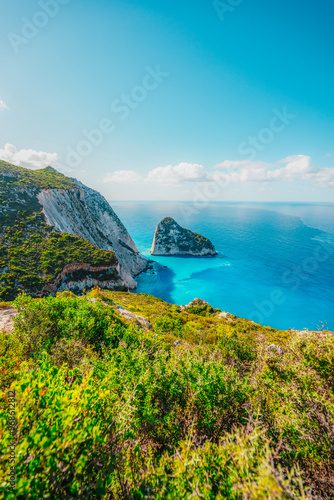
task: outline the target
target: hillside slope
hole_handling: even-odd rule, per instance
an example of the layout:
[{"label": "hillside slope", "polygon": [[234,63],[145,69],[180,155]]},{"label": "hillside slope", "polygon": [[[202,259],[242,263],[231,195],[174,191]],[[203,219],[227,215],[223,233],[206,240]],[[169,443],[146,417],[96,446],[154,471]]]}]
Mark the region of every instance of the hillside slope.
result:
[{"label": "hillside slope", "polygon": [[[79,298],[67,292],[38,300],[22,296],[13,305],[19,314],[13,334],[0,333],[0,487],[0,498],[24,500],[47,498],[138,500],[153,498],[159,500],[199,499],[216,500],[331,500],[334,496],[334,399],[333,395],[334,337],[332,332],[279,331],[224,313],[197,299],[187,306],[179,307],[148,295],[95,290]],[[10,442],[16,441],[16,490],[12,494],[9,489]],[[9,404],[14,398],[18,432],[9,425]]]},{"label": "hillside slope", "polygon": [[[19,167],[0,161],[0,298],[11,301],[21,290],[36,296],[67,289],[77,291],[97,285],[103,288],[119,289],[134,288],[136,283],[133,277],[146,269],[147,261],[138,252],[127,230],[104,198],[98,193],[50,168],[33,171]],[[52,283],[57,283],[57,288],[52,288]]]}]

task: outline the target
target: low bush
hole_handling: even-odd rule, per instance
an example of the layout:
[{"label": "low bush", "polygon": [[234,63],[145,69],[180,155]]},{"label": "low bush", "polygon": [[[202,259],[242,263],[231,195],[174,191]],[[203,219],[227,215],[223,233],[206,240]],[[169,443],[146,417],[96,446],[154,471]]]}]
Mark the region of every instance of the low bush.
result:
[{"label": "low bush", "polygon": [[[66,293],[40,300],[22,296],[14,303],[19,312],[14,334],[1,336],[0,358],[2,379],[0,430],[1,481],[0,497],[16,498],[9,488],[8,464],[10,435],[8,424],[9,390],[15,391],[17,428],[16,445],[17,484],[15,494],[17,499],[66,498],[89,499],[177,499],[181,498],[228,499],[330,499],[334,497],[334,405],[333,380],[334,342],[331,332],[280,332],[240,319],[230,323],[215,313],[205,316],[185,311],[149,296],[96,290],[81,298]],[[121,319],[114,304],[121,304],[126,308],[149,319],[154,326],[154,331],[145,331]]]}]

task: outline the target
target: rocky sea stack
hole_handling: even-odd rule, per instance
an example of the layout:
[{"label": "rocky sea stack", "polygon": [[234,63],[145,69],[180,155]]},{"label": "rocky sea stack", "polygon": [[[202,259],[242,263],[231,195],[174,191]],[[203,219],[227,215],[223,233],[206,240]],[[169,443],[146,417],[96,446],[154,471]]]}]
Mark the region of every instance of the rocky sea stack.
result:
[{"label": "rocky sea stack", "polygon": [[181,227],[172,217],[165,217],[157,226],[151,250],[151,255],[162,256],[213,256],[217,254],[216,249],[209,239],[188,229]]}]

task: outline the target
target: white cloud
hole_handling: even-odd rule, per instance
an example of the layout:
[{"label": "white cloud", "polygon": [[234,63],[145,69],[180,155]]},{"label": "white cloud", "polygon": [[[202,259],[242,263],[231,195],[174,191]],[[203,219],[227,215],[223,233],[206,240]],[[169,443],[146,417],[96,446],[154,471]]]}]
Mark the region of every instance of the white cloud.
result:
[{"label": "white cloud", "polygon": [[[276,181],[281,181],[290,182],[298,180],[305,180],[313,175],[314,170],[311,164],[311,157],[302,155],[298,155],[288,157],[276,163],[270,164],[262,162],[241,161],[239,162],[227,161],[215,166],[225,170],[223,174],[220,169],[215,171],[213,177],[217,181],[222,180],[232,183],[256,183]],[[286,165],[280,168],[281,163]]]},{"label": "white cloud", "polygon": [[323,187],[334,187],[334,168],[323,168],[319,170],[314,174],[315,181],[316,180]]},{"label": "white cloud", "polygon": [[107,174],[104,179],[104,182],[113,184],[114,183],[121,183],[130,184],[142,182],[143,178],[142,177],[138,172],[131,170],[123,170],[119,171],[115,171]]},{"label": "white cloud", "polygon": [[265,163],[258,161],[251,161],[249,160],[235,161],[226,160],[216,165],[215,168],[217,168],[227,170],[242,168],[247,169],[254,169],[260,167],[261,167],[266,164]]},{"label": "white cloud", "polygon": [[43,168],[52,164],[57,161],[58,155],[55,153],[48,153],[41,151],[35,151],[31,149],[25,149],[19,150],[14,146],[10,144],[6,144],[4,149],[0,149],[0,159],[20,166],[32,169],[36,169]]},{"label": "white cloud", "polygon": [[216,165],[210,173],[201,164],[181,163],[175,166],[158,167],[150,171],[145,178],[137,172],[132,170],[116,171],[106,175],[104,182],[115,184],[127,184],[150,183],[165,186],[175,186],[190,185],[194,183],[202,183],[209,184],[213,182],[228,184],[267,184],[273,182],[286,182],[309,181],[318,184],[322,187],[334,187],[334,168],[317,168],[313,166],[310,156],[304,155],[297,155],[287,157],[274,163],[267,163],[259,161],[251,161],[247,160],[237,161],[226,160]]},{"label": "white cloud", "polygon": [[202,165],[186,163],[185,162],[175,166],[169,165],[165,167],[158,167],[151,171],[149,173],[146,180],[149,182],[154,182],[160,184],[179,184],[185,182],[193,182],[206,181],[210,180],[210,175],[207,173]]},{"label": "white cloud", "polygon": [[328,153],[324,155],[323,156],[324,159],[332,157],[332,153]]},{"label": "white cloud", "polygon": [[327,168],[317,169],[312,164],[310,156],[304,155],[296,155],[287,157],[274,163],[267,163],[259,161],[252,161],[248,160],[236,161],[226,160],[220,163],[215,166],[213,172],[206,171],[203,166],[198,164],[193,164],[184,162],[175,166],[169,165],[165,167],[158,167],[150,171],[145,178],[137,172],[132,170],[118,171],[113,172],[106,175],[104,182],[111,183],[135,184],[145,182],[160,185],[180,186],[195,183],[202,183],[223,182],[227,184],[266,184],[270,182],[293,182],[303,180],[313,181],[318,183],[323,187],[334,187],[334,169]]},{"label": "white cloud", "polygon": [[152,170],[144,178],[139,172],[132,170],[125,170],[115,171],[107,174],[104,179],[104,182],[112,184],[134,184],[143,182],[150,183],[154,183],[164,185],[170,185],[181,184],[185,182],[190,182],[211,181],[212,178],[202,165],[186,163],[181,163],[175,166],[169,165],[165,167],[158,167]]},{"label": "white cloud", "polygon": [[311,159],[309,156],[299,155],[287,157],[278,163],[285,163],[286,166],[278,170],[278,176],[283,180],[291,181],[303,179],[307,179],[307,174],[311,174],[313,170],[311,163]]},{"label": "white cloud", "polygon": [[6,110],[10,109],[8,107],[3,100],[0,99],[0,111],[6,109]]}]

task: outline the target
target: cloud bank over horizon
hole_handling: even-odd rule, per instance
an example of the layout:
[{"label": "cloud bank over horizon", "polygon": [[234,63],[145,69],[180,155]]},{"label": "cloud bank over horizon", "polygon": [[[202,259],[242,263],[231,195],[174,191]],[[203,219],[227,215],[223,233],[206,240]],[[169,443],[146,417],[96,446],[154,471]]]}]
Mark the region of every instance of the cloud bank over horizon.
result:
[{"label": "cloud bank over horizon", "polygon": [[277,181],[284,182],[309,181],[318,183],[322,188],[334,187],[334,167],[318,168],[312,164],[311,157],[306,155],[295,155],[270,163],[259,161],[250,161],[246,160],[238,161],[224,160],[208,171],[202,165],[183,162],[175,166],[169,165],[153,169],[145,176],[134,170],[120,170],[108,173],[104,178],[104,183],[117,184],[132,184],[153,183],[168,186],[196,183],[216,183],[222,181],[229,184],[264,184]]},{"label": "cloud bank over horizon", "polygon": [[[172,200],[176,196],[185,201],[200,189],[215,189],[218,185],[217,200],[225,196],[227,187],[236,192],[249,187],[253,193],[266,193],[271,200],[272,186],[284,184],[290,189],[297,191],[302,183],[312,190],[319,189],[334,190],[334,166],[318,167],[313,163],[310,156],[300,154],[286,157],[271,163],[258,160],[224,160],[208,169],[198,163],[182,162],[176,165],[159,166],[144,173],[133,169],[111,171],[95,181],[94,187],[100,190],[108,197],[112,193],[113,198],[121,200],[134,199],[139,192],[141,199],[153,200],[157,199]],[[39,169],[51,165],[66,175],[70,173],[89,185],[93,184],[87,177],[85,170],[66,169],[58,160],[58,154],[30,149],[19,149],[13,145],[8,143],[0,151],[0,159],[16,165],[31,169]],[[332,163],[331,155],[327,155],[327,162]]]}]

